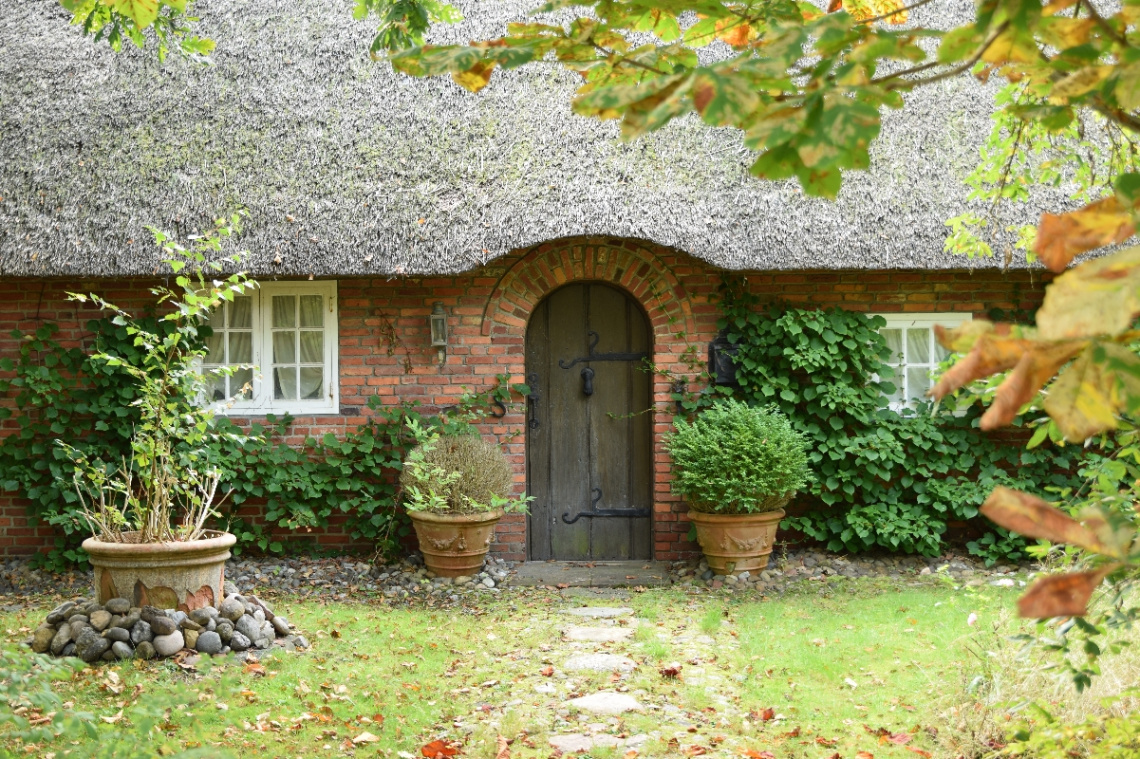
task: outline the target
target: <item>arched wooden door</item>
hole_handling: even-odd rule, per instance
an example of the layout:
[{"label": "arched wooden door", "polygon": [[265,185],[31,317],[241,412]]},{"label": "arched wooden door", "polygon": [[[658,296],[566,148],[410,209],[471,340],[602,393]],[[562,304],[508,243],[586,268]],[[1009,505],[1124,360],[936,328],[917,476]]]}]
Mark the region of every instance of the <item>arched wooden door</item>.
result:
[{"label": "arched wooden door", "polygon": [[527,493],[533,496],[528,533],[529,559],[610,560],[652,558],[652,482],[650,373],[646,364],[651,346],[649,325],[638,304],[622,291],[604,284],[571,284],[555,291],[537,306],[528,325],[526,344],[526,373],[533,393],[528,400],[527,445]]}]

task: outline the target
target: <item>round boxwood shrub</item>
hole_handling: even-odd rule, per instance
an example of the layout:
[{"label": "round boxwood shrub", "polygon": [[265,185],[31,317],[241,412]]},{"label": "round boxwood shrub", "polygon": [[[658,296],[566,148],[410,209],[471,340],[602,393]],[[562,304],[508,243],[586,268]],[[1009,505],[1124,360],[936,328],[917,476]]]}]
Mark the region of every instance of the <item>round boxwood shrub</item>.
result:
[{"label": "round boxwood shrub", "polygon": [[810,475],[807,465],[806,440],[775,407],[753,407],[732,399],[718,400],[691,422],[678,418],[674,421],[675,431],[666,439],[666,447],[673,460],[673,490],[685,496],[694,511],[714,513],[758,513],[780,509],[793,494],[808,482]]}]

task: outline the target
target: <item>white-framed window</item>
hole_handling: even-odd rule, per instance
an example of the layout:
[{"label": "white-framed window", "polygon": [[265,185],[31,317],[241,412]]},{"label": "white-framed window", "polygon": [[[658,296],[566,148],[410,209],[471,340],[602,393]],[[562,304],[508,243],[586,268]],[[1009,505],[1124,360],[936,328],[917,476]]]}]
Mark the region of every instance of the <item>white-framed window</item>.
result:
[{"label": "white-framed window", "polygon": [[888,398],[890,407],[898,410],[925,398],[932,385],[932,371],[950,354],[935,340],[934,325],[954,328],[972,319],[971,314],[957,313],[876,314],[886,320],[886,325],[879,330],[891,351],[891,357],[885,362],[894,368],[895,377],[889,381],[895,386],[896,392]]},{"label": "white-framed window", "polygon": [[212,336],[207,343],[209,352],[202,365],[208,370],[219,366],[249,364],[254,368],[238,369],[229,377],[214,375],[210,378],[209,401],[219,404],[219,409],[233,413],[275,413],[312,414],[339,412],[337,342],[337,293],[335,280],[318,282],[277,282],[265,283],[226,304],[211,317]]}]

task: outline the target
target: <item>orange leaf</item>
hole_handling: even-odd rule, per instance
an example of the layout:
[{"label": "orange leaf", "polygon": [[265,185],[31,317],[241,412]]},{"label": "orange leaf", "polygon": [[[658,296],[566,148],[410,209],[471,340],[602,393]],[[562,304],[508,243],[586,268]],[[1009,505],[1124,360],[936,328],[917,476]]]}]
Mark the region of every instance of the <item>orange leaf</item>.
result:
[{"label": "orange leaf", "polygon": [[1038,619],[1046,619],[1055,617],[1082,616],[1086,615],[1089,599],[1106,575],[1118,568],[1120,564],[1113,564],[1091,572],[1072,573],[1053,575],[1038,579],[1018,601],[1019,612],[1022,617]]},{"label": "orange leaf", "polygon": [[1122,242],[1132,236],[1136,232],[1129,209],[1124,208],[1116,196],[1110,196],[1078,210],[1058,215],[1046,213],[1041,216],[1034,251],[1048,268],[1055,272],[1062,272],[1077,255],[1093,249]]},{"label": "orange leaf", "polygon": [[981,508],[981,513],[1000,526],[1029,538],[1042,539],[1081,547],[1094,552],[1103,552],[1104,547],[1093,532],[1076,520],[1038,497],[1006,487],[1000,486],[994,489]]},{"label": "orange leaf", "polygon": [[550,677],[554,674],[554,670],[553,666],[548,666],[540,670],[540,674],[545,677]]},{"label": "orange leaf", "polygon": [[917,754],[925,759],[932,759],[933,755],[930,751],[925,750],[910,746],[905,746],[907,750]]},{"label": "orange leaf", "polygon": [[935,334],[941,344],[952,350],[960,350],[969,344],[969,352],[944,374],[930,392],[931,397],[939,399],[975,380],[1014,368],[1026,352],[1031,349],[1035,335],[1031,330],[1007,324],[993,324],[982,321],[954,330],[948,330],[940,325],[935,327]]},{"label": "orange leaf", "polygon": [[902,745],[907,743],[914,737],[909,733],[902,732],[889,735],[886,739],[889,742],[898,745]]},{"label": "orange leaf", "polygon": [[1018,361],[1013,370],[999,386],[990,406],[980,420],[980,427],[984,430],[993,430],[1011,423],[1024,405],[1034,399],[1042,387],[1067,363],[1084,349],[1086,343],[1082,341],[1066,341],[1057,343],[1041,342],[1027,342],[1027,348]]},{"label": "orange leaf", "polygon": [[839,11],[843,9],[843,0],[830,0],[830,2],[827,9],[827,13],[833,13]]},{"label": "orange leaf", "polygon": [[425,745],[421,749],[421,755],[427,759],[437,759],[440,757],[452,757],[457,755],[459,751],[456,745],[438,739]]},{"label": "orange leaf", "polygon": [[497,738],[495,759],[510,759],[509,741],[504,736],[500,735]]},{"label": "orange leaf", "polygon": [[828,739],[821,736],[815,737],[815,742],[820,745],[827,747],[833,747],[838,743],[838,739]]},{"label": "orange leaf", "polygon": [[769,751],[765,750],[761,751],[750,749],[742,752],[742,755],[751,759],[775,759],[775,755]]},{"label": "orange leaf", "polygon": [[704,755],[708,752],[708,749],[699,745],[694,744],[684,748],[683,752],[686,756],[693,757]]},{"label": "orange leaf", "polygon": [[874,759],[874,755],[872,753],[865,751],[861,751],[856,754],[855,759]]},{"label": "orange leaf", "polygon": [[771,707],[767,707],[759,710],[756,714],[759,721],[766,722],[775,718],[775,710]]}]

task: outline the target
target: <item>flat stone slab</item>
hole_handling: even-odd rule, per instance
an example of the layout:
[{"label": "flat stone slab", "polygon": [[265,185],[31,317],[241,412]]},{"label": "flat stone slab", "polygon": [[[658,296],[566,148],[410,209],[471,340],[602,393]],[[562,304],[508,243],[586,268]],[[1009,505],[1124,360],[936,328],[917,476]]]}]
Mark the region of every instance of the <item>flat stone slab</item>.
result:
[{"label": "flat stone slab", "polygon": [[532,561],[520,565],[511,579],[511,583],[518,586],[585,587],[611,588],[618,587],[652,587],[667,586],[671,583],[668,568],[663,562],[645,561],[590,562],[564,561]]},{"label": "flat stone slab", "polygon": [[601,692],[567,701],[568,705],[583,711],[587,711],[595,714],[612,715],[618,715],[626,712],[642,710],[642,706],[630,695],[611,692]]},{"label": "flat stone slab", "polygon": [[637,664],[627,657],[613,654],[595,653],[574,656],[567,660],[564,666],[565,670],[580,671],[585,670],[607,672],[619,671],[628,672],[636,668]]},{"label": "flat stone slab", "polygon": [[602,643],[623,641],[632,636],[634,631],[630,628],[612,627],[594,627],[572,626],[562,631],[566,641],[595,642]]},{"label": "flat stone slab", "polygon": [[606,734],[589,735],[581,733],[558,735],[549,737],[549,744],[563,753],[579,753],[588,751],[595,747],[617,747],[636,746],[645,743],[648,739],[648,735],[635,735],[625,739]]},{"label": "flat stone slab", "polygon": [[563,610],[564,614],[585,618],[598,619],[610,619],[628,616],[632,616],[634,612],[633,608],[625,607],[577,607]]}]

